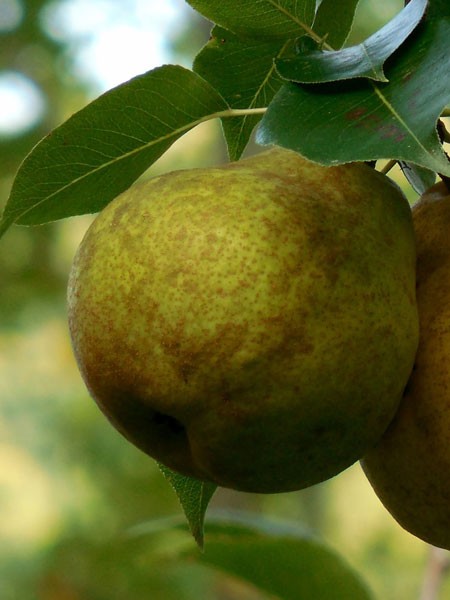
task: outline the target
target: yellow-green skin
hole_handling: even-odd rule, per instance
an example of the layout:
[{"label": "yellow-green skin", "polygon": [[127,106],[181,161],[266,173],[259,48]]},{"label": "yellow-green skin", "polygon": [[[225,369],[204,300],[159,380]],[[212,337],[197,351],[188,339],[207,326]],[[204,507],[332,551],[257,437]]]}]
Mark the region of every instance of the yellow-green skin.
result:
[{"label": "yellow-green skin", "polygon": [[380,442],[367,456],[362,463],[367,476],[381,500],[397,521],[410,532],[433,545],[450,549],[450,195],[444,184],[440,183],[429,190],[412,210],[417,240],[417,296],[420,324],[420,341],[413,372],[407,386],[405,395],[393,422]]},{"label": "yellow-green skin", "polygon": [[413,364],[418,335],[415,295],[415,253],[410,208],[400,191],[384,176],[362,164],[326,168],[307,161],[294,152],[274,148],[255,157],[221,167],[173,172],[132,187],[104,209],[87,232],[76,256],[70,278],[68,295],[70,328],[76,357],[90,392],[112,423],[134,444],[173,470],[223,486],[253,492],[279,492],[304,488],[337,474],[360,458],[382,435],[394,413]]}]

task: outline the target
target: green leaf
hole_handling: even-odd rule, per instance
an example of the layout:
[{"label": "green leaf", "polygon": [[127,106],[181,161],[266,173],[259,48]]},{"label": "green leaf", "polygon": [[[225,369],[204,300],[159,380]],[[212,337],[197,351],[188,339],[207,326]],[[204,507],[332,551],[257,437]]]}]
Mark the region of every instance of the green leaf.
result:
[{"label": "green leaf", "polygon": [[303,529],[292,523],[281,523],[241,514],[209,516],[207,524],[207,542],[204,554],[188,552],[189,559],[194,560],[246,581],[261,590],[283,600],[315,599],[319,600],[369,600],[373,598],[368,588],[355,571],[336,553]]},{"label": "green leaf", "polygon": [[310,32],[310,27],[314,19],[316,0],[261,0],[249,2],[242,2],[234,0],[187,0],[191,6],[211,21],[233,32],[242,36],[268,40],[279,39],[285,40],[297,37],[306,32]]},{"label": "green leaf", "polygon": [[429,18],[433,18],[448,17],[450,16],[450,2],[447,0],[429,0],[429,4],[427,13]]},{"label": "green leaf", "polygon": [[194,478],[184,476],[174,472],[158,462],[160,470],[168,480],[174,489],[179,499],[189,525],[192,534],[199,547],[203,549],[204,537],[204,520],[207,507],[213,495],[217,488],[217,486],[211,483],[198,480]]},{"label": "green leaf", "polygon": [[[281,80],[275,70],[273,61],[274,57],[282,56],[292,48],[293,42],[284,40],[266,41],[243,39],[221,27],[215,26],[212,31],[210,40],[200,52],[194,62],[194,70],[213,85],[232,108],[242,109],[264,107],[268,105],[282,84]],[[253,130],[262,115],[248,116],[222,119],[222,124],[231,160],[238,160],[246,146]]]},{"label": "green leaf", "polygon": [[450,166],[439,142],[436,130],[436,122],[442,110],[450,101],[450,54],[447,49],[450,36],[450,19],[440,19],[420,26],[403,48],[390,59],[388,84],[380,85],[367,81],[355,81],[342,84],[302,85],[287,83],[278,92],[260,123],[257,139],[261,144],[275,144],[295,150],[309,159],[325,165],[332,165],[354,161],[368,161],[380,158],[390,158],[413,163],[450,176]]},{"label": "green leaf", "polygon": [[341,48],[344,44],[352,28],[355,13],[359,0],[340,0],[339,5],[339,18],[336,18],[336,0],[323,0],[318,8],[314,22],[313,29],[321,38],[325,39],[328,45],[335,49]]},{"label": "green leaf", "polygon": [[276,66],[279,73],[284,79],[301,83],[318,83],[336,81],[360,77],[364,77],[383,82],[387,81],[383,69],[384,63],[400,46],[409,36],[419,23],[425,11],[427,4],[427,0],[412,0],[396,17],[361,44],[338,51],[327,51],[315,50],[292,58],[280,59],[276,60]]},{"label": "green leaf", "polygon": [[25,160],[18,172],[0,224],[0,236],[12,223],[34,225],[74,215],[97,212],[116,196],[127,188],[184,133],[203,121],[221,114],[229,108],[219,93],[197,74],[178,66],[166,65],[139,76],[105,93],[52,132],[35,147]]}]

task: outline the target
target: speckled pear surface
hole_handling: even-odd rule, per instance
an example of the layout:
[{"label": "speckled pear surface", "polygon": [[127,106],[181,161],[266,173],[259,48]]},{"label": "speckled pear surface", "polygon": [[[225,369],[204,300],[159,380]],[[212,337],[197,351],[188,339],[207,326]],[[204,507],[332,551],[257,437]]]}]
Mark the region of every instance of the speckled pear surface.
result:
[{"label": "speckled pear surface", "polygon": [[227,487],[254,492],[276,492],[301,489],[329,478],[355,462],[378,440],[393,416],[412,367],[418,335],[415,295],[415,253],[410,206],[399,190],[386,177],[362,164],[326,168],[309,162],[292,152],[275,148],[257,156],[221,167],[173,172],[132,187],[106,207],[90,227],[75,257],[68,288],[69,324],[78,365],[92,396],[117,429],[138,447],[174,470]]},{"label": "speckled pear surface", "polygon": [[403,400],[393,422],[380,442],[367,456],[362,464],[371,483],[385,506],[405,529],[433,545],[450,549],[450,194],[444,184],[440,183],[430,189],[413,209],[413,215],[417,239],[417,296],[420,324],[420,341],[414,368]]}]

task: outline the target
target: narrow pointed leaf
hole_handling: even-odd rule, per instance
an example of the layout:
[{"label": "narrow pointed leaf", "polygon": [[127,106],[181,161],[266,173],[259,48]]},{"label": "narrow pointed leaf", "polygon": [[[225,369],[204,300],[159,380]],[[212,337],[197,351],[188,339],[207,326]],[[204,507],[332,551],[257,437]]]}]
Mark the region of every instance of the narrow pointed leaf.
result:
[{"label": "narrow pointed leaf", "polygon": [[[436,122],[442,110],[450,101],[450,54],[448,50],[450,35],[450,19],[440,19],[420,26],[416,33],[390,61],[389,70],[389,83],[384,85],[363,81],[340,84],[302,85],[291,83],[285,84],[276,95],[260,124],[256,140],[263,144],[277,144],[297,151],[310,159],[325,165],[330,165],[354,161],[368,161],[380,158],[392,158],[412,163],[450,176],[450,165],[440,145],[436,130]],[[433,79],[430,85],[430,73]]]},{"label": "narrow pointed leaf", "polygon": [[301,83],[321,83],[363,77],[383,82],[387,81],[383,69],[384,63],[400,46],[408,37],[416,27],[420,21],[427,5],[427,0],[412,0],[396,17],[361,44],[338,51],[324,51],[316,50],[291,58],[276,60],[276,66],[279,73],[284,79]]},{"label": "narrow pointed leaf", "polygon": [[309,30],[314,19],[316,0],[261,0],[249,2],[238,2],[234,0],[187,0],[191,6],[211,21],[241,36],[268,40],[272,39],[289,39],[297,37]]},{"label": "narrow pointed leaf", "polygon": [[339,18],[336,18],[336,0],[323,0],[318,8],[313,26],[313,30],[322,38],[326,41],[328,45],[335,49],[341,48],[344,44],[352,28],[355,13],[359,0],[340,0],[339,5]]},{"label": "narrow pointed leaf", "polygon": [[52,132],[37,145],[24,161],[18,172],[0,224],[0,236],[12,223],[34,225],[74,215],[96,212],[129,186],[182,135],[199,123],[229,108],[217,91],[197,74],[178,66],[166,65],[139,76],[105,93]]},{"label": "narrow pointed leaf", "polygon": [[400,167],[404,175],[414,190],[421,195],[435,183],[436,179],[436,174],[435,172],[413,164],[405,162],[400,162]]},{"label": "narrow pointed leaf", "polygon": [[205,514],[209,503],[213,495],[217,488],[214,484],[198,480],[194,478],[183,476],[174,472],[163,465],[158,464],[161,471],[171,484],[177,495],[186,517],[192,534],[199,547],[202,549],[204,542],[204,524]]},{"label": "narrow pointed leaf", "polygon": [[317,599],[324,600],[372,600],[373,596],[366,585],[356,572],[337,554],[316,538],[293,523],[281,523],[247,515],[232,514],[219,516],[210,515],[208,519],[207,540],[204,554],[189,552],[189,559],[226,573],[247,582],[258,589],[281,600]]},{"label": "narrow pointed leaf", "polygon": [[[194,70],[217,89],[231,108],[244,109],[266,107],[283,83],[275,70],[273,61],[274,57],[285,55],[293,47],[293,42],[289,40],[261,41],[242,38],[216,25],[212,31],[210,40],[197,56],[194,62]],[[231,160],[238,160],[247,144],[253,130],[262,116],[248,116],[222,119],[222,124]]]}]

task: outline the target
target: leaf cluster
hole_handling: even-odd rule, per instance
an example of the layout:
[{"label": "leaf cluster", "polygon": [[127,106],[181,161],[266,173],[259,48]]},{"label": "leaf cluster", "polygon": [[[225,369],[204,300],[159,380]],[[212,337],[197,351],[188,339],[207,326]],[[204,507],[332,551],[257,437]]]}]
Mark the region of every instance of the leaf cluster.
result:
[{"label": "leaf cluster", "polygon": [[310,159],[326,165],[386,158],[402,162],[413,186],[420,192],[433,180],[436,172],[450,176],[450,167],[437,134],[436,123],[450,99],[450,54],[447,49],[450,37],[450,10],[447,3],[436,0],[412,0],[390,23],[358,45],[342,48],[350,32],[358,0],[344,0],[337,16],[333,0],[261,0],[243,3],[233,0],[192,0],[190,4],[214,23],[210,39],[194,60],[193,71],[174,65],[161,66],[106,92],[46,136],[28,155],[19,169],[0,223],[0,236],[13,224],[35,225],[74,215],[96,212],[127,188],[183,134],[204,121],[220,117],[231,160],[239,159],[257,125],[256,141],[264,145],[276,144],[296,151]]},{"label": "leaf cluster", "polygon": [[[450,4],[445,0],[411,0],[392,21],[358,45],[345,47],[359,0],[341,0],[337,15],[335,0],[251,0],[190,0],[191,6],[214,23],[210,39],[196,57],[192,71],[175,65],[163,65],[106,92],[46,136],[28,155],[19,169],[0,223],[0,237],[12,224],[35,225],[74,215],[97,212],[128,187],[158,159],[180,137],[199,124],[219,117],[232,161],[240,158],[257,126],[256,139],[262,145],[280,144],[326,166],[353,161],[375,161],[381,158],[399,160],[415,189],[421,191],[433,181],[436,172],[450,177],[450,166],[437,133],[437,122],[450,100]],[[163,470],[179,495],[197,541],[202,544],[204,513],[215,488]]]}]

